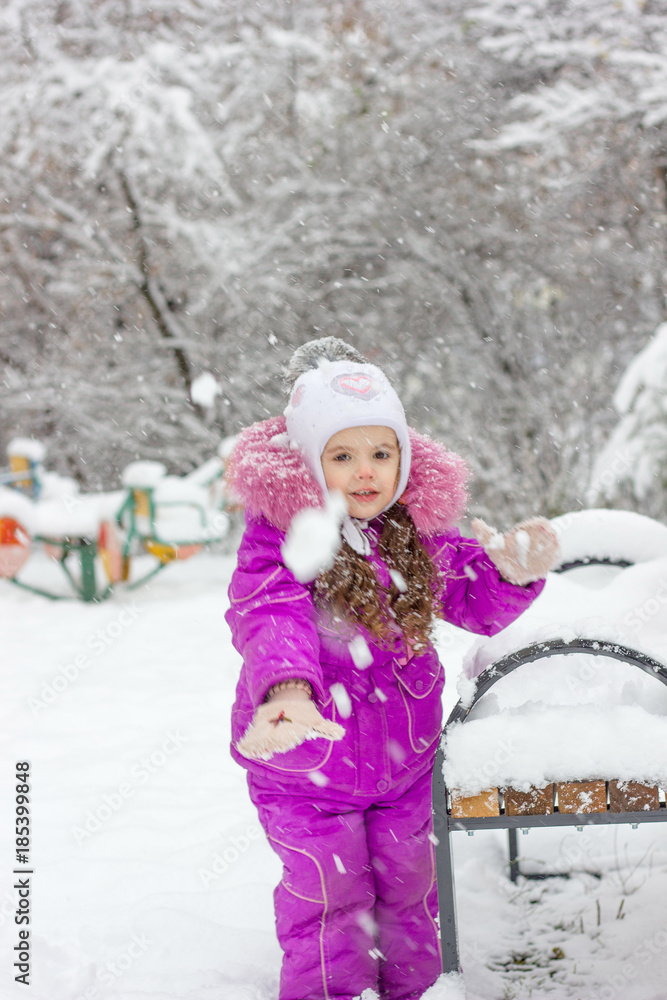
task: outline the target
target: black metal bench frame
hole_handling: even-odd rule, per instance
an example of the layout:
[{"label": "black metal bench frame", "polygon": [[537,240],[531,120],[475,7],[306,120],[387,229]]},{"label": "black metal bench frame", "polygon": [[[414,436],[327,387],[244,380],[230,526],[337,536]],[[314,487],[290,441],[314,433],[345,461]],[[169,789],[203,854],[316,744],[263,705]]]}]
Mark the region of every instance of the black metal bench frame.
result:
[{"label": "black metal bench frame", "polygon": [[[460,818],[451,816],[451,798],[443,777],[444,752],[441,739],[436,755],[433,774],[433,799],[434,829],[436,837],[436,867],[444,973],[460,971],[453,857],[452,832],[507,829],[509,833],[510,861],[510,875],[515,881],[519,874],[516,830],[521,829],[597,825],[650,823],[667,821],[667,809],[663,801],[658,809],[635,812],[559,813],[557,809],[551,814],[507,816],[502,808],[499,816]],[[443,732],[454,722],[463,722],[474,706],[497,681],[522,665],[550,656],[576,654],[611,657],[636,666],[667,685],[667,666],[640,651],[610,641],[588,638],[580,638],[570,641],[556,639],[535,643],[499,660],[480,675],[474,699],[465,706],[459,701],[451,713]]]}]

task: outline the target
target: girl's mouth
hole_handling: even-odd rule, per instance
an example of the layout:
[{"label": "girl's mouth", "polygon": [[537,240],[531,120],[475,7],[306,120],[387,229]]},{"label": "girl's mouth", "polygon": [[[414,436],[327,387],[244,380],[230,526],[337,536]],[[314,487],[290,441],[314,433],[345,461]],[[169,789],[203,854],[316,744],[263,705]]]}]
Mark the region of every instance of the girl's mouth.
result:
[{"label": "girl's mouth", "polygon": [[358,491],[351,494],[356,499],[362,502],[366,502],[371,500],[375,498],[379,495],[378,491],[374,490],[369,490],[365,491]]}]

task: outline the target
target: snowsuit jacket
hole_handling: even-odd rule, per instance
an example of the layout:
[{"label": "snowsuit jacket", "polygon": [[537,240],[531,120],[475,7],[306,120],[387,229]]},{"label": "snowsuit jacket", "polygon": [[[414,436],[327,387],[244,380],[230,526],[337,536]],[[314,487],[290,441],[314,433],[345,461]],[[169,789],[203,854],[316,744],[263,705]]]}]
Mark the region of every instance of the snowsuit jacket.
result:
[{"label": "snowsuit jacket", "polygon": [[[410,772],[417,774],[430,769],[442,726],[441,694],[446,678],[433,645],[413,656],[399,635],[393,649],[383,649],[364,631],[365,646],[359,643],[360,629],[332,622],[313,602],[313,585],[298,582],[283,561],[280,548],[292,518],[300,509],[323,506],[322,492],[299,452],[289,447],[282,416],[250,426],[241,436],[232,456],[228,478],[232,493],[246,505],[246,526],[229,592],[230,606],[226,618],[243,663],[232,714],[232,753],[236,760],[259,779],[268,779],[286,789],[311,787],[308,776],[318,771],[329,792],[351,797],[382,795]],[[522,587],[505,582],[477,540],[462,537],[453,524],[465,511],[467,466],[464,461],[428,437],[410,432],[413,455],[409,481],[401,501],[406,504],[422,541],[435,564],[442,581],[439,601],[445,620],[475,633],[493,635],[514,620],[542,590],[544,580]],[[346,736],[336,743],[318,737],[266,761],[250,761],[238,753],[236,746],[271,685],[295,676],[309,681],[322,716],[342,723]],[[366,528],[372,550],[369,558],[383,587],[391,584],[388,568],[378,554],[376,542],[382,523],[382,514]],[[332,696],[332,685],[342,685],[350,701],[349,712],[343,710],[346,698]],[[355,665],[361,647],[364,665]]]}]

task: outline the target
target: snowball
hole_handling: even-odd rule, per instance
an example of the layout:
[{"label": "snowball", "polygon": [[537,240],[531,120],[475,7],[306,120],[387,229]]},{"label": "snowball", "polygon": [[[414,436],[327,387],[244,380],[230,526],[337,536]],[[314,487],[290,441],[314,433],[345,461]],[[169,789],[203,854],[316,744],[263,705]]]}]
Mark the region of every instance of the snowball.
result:
[{"label": "snowball", "polygon": [[350,699],[346,689],[342,683],[333,683],[329,689],[339,714],[343,718],[348,719],[352,713],[352,707]]},{"label": "snowball", "polygon": [[333,858],[337,871],[341,874],[347,874],[347,870],[344,864],[339,855],[333,853]]},{"label": "snowball", "polygon": [[331,567],[341,544],[340,525],[347,511],[344,497],[339,493],[330,494],[324,509],[309,508],[300,512],[293,518],[286,539],[281,548],[282,555],[286,565],[300,582],[310,582],[321,572]]},{"label": "snowball", "polygon": [[191,387],[191,398],[193,403],[204,408],[211,408],[215,403],[216,396],[222,394],[221,386],[210,372],[204,372],[193,381]]},{"label": "snowball", "polygon": [[368,645],[363,636],[357,634],[348,644],[348,648],[355,666],[359,669],[363,669],[371,665],[373,661],[373,657]]}]

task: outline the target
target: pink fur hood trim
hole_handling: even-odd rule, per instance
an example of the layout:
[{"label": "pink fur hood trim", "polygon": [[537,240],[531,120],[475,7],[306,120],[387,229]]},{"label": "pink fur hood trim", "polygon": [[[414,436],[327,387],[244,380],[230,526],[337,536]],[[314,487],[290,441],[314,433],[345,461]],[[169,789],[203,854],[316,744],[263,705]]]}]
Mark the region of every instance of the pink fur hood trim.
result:
[{"label": "pink fur hood trim", "polygon": [[[307,466],[300,450],[291,446],[287,436],[285,418],[278,416],[252,425],[241,433],[231,456],[226,476],[228,490],[234,501],[241,502],[252,517],[264,516],[274,527],[286,532],[293,518],[301,509],[324,506],[324,496],[315,478]],[[449,528],[464,515],[467,503],[466,485],[469,475],[469,468],[465,460],[429,437],[410,430],[412,458],[409,480],[400,502],[406,504],[419,533],[425,536],[434,535]]]}]

